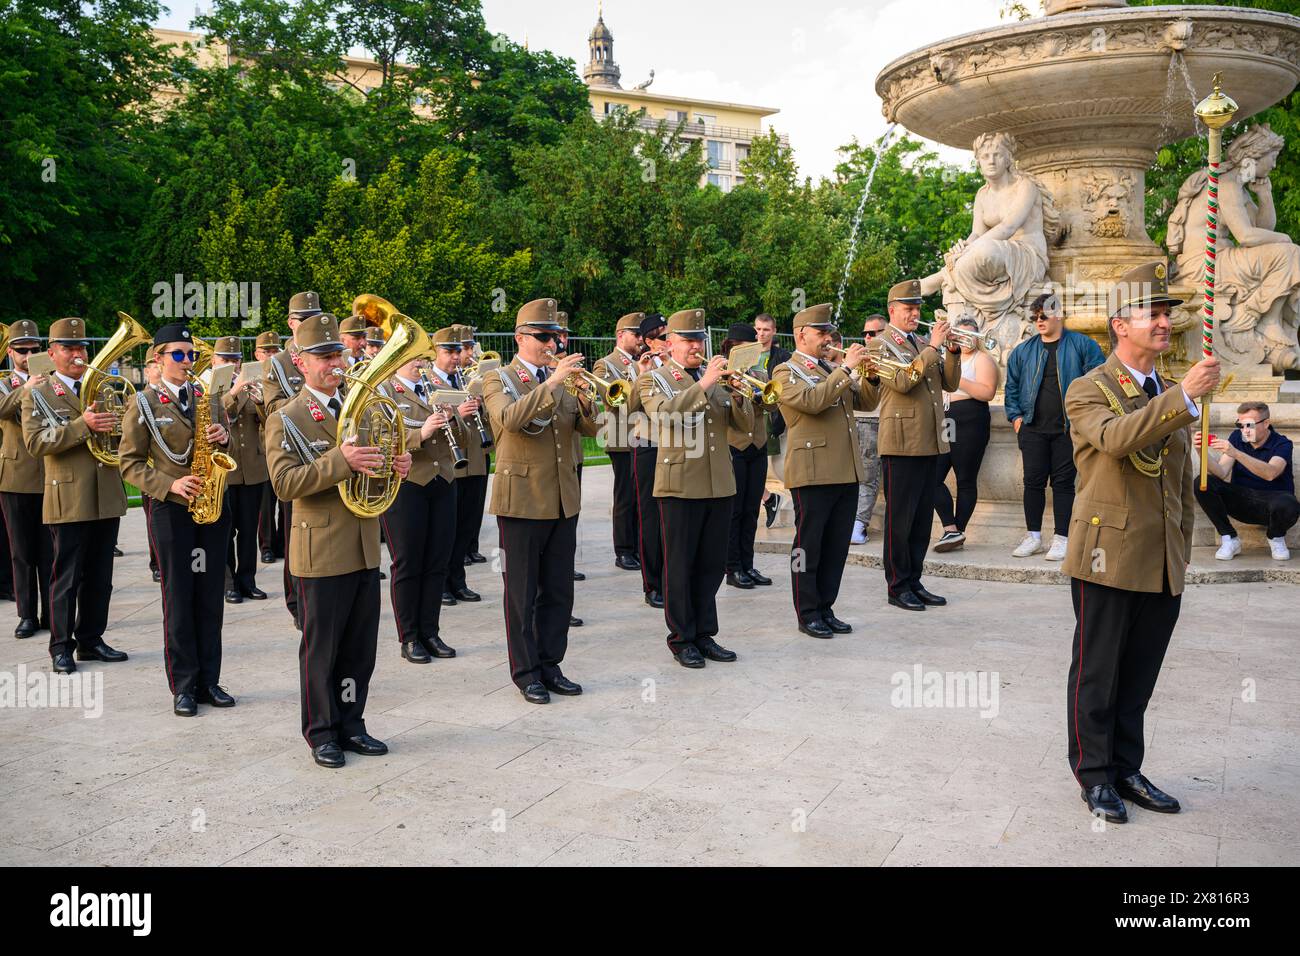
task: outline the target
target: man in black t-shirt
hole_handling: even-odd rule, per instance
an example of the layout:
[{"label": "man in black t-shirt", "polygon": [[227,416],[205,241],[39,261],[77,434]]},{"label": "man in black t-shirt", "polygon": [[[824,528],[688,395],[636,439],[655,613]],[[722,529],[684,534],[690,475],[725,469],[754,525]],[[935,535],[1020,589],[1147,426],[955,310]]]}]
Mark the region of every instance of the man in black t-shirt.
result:
[{"label": "man in black t-shirt", "polygon": [[[1241,552],[1241,545],[1230,519],[1265,527],[1273,559],[1288,560],[1291,556],[1285,540],[1286,533],[1300,518],[1300,503],[1297,499],[1292,466],[1293,442],[1270,427],[1270,408],[1263,402],[1245,402],[1238,406],[1236,428],[1227,440],[1211,435],[1211,451],[1219,454],[1211,457],[1207,491],[1201,492],[1198,481],[1195,491],[1197,500],[1221,536],[1221,544],[1215,556],[1220,560],[1230,560]],[[1195,432],[1193,441],[1200,448],[1200,432]]]}]

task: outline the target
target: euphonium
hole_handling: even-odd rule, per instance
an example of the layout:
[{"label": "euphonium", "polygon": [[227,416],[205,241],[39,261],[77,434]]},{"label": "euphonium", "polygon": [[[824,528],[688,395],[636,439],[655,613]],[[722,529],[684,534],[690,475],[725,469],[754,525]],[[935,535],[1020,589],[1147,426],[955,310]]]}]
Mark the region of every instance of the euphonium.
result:
[{"label": "euphonium", "polygon": [[[585,369],[578,368],[564,381],[564,388],[576,396],[583,395],[589,400],[600,399],[608,408],[616,408],[623,405],[628,399],[630,384],[623,378],[608,382]],[[547,350],[545,354],[549,361],[555,361],[556,357],[554,352]]]},{"label": "euphonium", "polygon": [[[353,513],[364,518],[376,517],[391,507],[402,482],[393,469],[393,460],[405,453],[405,421],[396,402],[380,393],[377,387],[410,361],[432,357],[434,350],[425,331],[412,319],[399,313],[386,301],[373,296],[362,296],[356,300],[371,299],[380,302],[387,311],[379,325],[385,330],[386,345],[358,371],[356,365],[348,371],[336,369],[335,374],[355,387],[349,388],[344,397],[338,421],[337,444],[355,442],[368,447],[377,447],[383,452],[384,462],[374,475],[354,474],[338,486],[344,505]],[[357,306],[354,301],[354,311],[365,315]]]},{"label": "euphonium", "polygon": [[198,393],[201,384],[192,372],[187,378],[195,404],[194,434],[191,474],[201,479],[202,485],[196,494],[189,502],[188,510],[196,524],[205,525],[214,523],[221,517],[228,474],[237,469],[237,463],[230,455],[214,449],[206,436],[207,429],[211,424],[211,396],[205,388],[201,400]]},{"label": "euphonium", "polygon": [[122,434],[122,421],[126,405],[133,397],[136,390],[124,377],[111,375],[107,370],[134,348],[151,344],[153,338],[138,322],[124,312],[117,312],[121,324],[89,364],[81,380],[80,397],[83,411],[96,404],[96,411],[112,413],[116,419],[113,428],[107,433],[92,432],[86,446],[96,460],[111,467],[120,467],[120,456],[118,450]]}]

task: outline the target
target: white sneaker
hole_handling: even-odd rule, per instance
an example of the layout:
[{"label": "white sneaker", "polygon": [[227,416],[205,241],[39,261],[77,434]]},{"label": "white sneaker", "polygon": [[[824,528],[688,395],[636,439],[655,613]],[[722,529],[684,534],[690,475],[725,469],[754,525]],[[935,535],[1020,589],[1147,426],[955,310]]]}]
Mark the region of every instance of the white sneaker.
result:
[{"label": "white sneaker", "polygon": [[1050,548],[1045,556],[1045,560],[1052,561],[1062,561],[1066,555],[1068,546],[1068,537],[1054,534]]},{"label": "white sneaker", "polygon": [[1273,560],[1289,560],[1291,556],[1284,537],[1268,538],[1272,554]]},{"label": "white sneaker", "polygon": [[859,521],[855,521],[851,539],[851,544],[856,545],[861,545],[868,542],[868,534],[867,529],[863,522]]},{"label": "white sneaker", "polygon": [[1043,548],[1041,536],[1036,536],[1030,533],[1026,533],[1025,537],[1011,554],[1016,557],[1026,557],[1041,552]]},{"label": "white sneaker", "polygon": [[1236,537],[1223,536],[1221,546],[1217,551],[1215,557],[1219,560],[1230,560],[1240,553],[1241,549],[1241,545],[1240,540]]}]

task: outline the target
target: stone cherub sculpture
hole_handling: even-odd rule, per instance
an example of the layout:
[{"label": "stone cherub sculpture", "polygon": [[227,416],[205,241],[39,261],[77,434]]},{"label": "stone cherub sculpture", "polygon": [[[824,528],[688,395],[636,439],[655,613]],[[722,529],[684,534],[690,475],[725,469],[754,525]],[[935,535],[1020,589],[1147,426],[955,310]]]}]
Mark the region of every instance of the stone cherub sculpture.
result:
[{"label": "stone cherub sculpture", "polygon": [[[1269,175],[1285,142],[1266,125],[1257,125],[1238,135],[1228,146],[1220,177],[1220,225],[1216,263],[1216,321],[1221,331],[1221,359],[1243,366],[1268,364],[1277,375],[1288,369],[1300,368],[1300,349],[1297,345],[1297,324],[1300,319],[1300,248],[1286,234],[1274,231],[1277,220]],[[1168,224],[1167,243],[1179,284],[1201,286],[1205,275],[1205,238],[1208,174],[1203,170],[1193,173],[1182,186]]]},{"label": "stone cherub sculpture", "polygon": [[1021,341],[1026,325],[1019,309],[1028,293],[1044,282],[1048,265],[1047,248],[1060,237],[1060,218],[1050,194],[1037,180],[1015,167],[1015,139],[1005,132],[979,135],[972,145],[985,182],[975,197],[971,236],[956,243],[946,255],[944,268],[921,280],[922,293],[927,295],[942,289],[945,306],[956,312],[975,313],[983,329],[991,330],[1007,350]]}]

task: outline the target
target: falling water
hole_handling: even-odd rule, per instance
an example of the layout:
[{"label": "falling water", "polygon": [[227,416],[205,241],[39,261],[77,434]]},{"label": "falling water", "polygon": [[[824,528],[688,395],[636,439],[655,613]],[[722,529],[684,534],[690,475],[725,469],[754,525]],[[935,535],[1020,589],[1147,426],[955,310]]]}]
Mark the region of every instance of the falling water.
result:
[{"label": "falling water", "polygon": [[884,155],[887,144],[897,126],[896,122],[891,124],[877,142],[875,156],[867,177],[861,198],[852,221],[848,253],[837,295],[835,312],[833,321],[838,322],[849,279],[851,268],[856,257],[859,231],[866,204],[877,169]]},{"label": "falling water", "polygon": [[[1185,59],[1181,51],[1174,50],[1171,55],[1167,76],[1162,123],[1159,141],[1159,145],[1163,146],[1171,140],[1176,123],[1174,118],[1179,93],[1178,89],[1180,79],[1190,98],[1193,117],[1195,117],[1195,108],[1198,101]],[[1203,131],[1199,120],[1193,118],[1194,134],[1199,138]]]},{"label": "falling water", "polygon": [[[1189,96],[1193,115],[1195,117],[1199,99],[1196,93],[1185,59],[1179,51],[1175,51],[1170,62],[1176,61],[1182,76],[1186,90]],[[1201,139],[1204,129],[1199,120],[1194,118],[1195,135]]]}]

